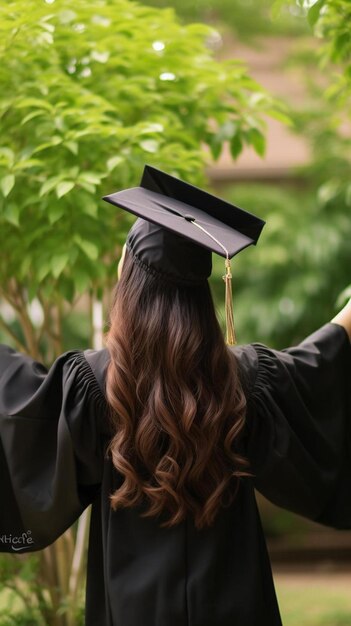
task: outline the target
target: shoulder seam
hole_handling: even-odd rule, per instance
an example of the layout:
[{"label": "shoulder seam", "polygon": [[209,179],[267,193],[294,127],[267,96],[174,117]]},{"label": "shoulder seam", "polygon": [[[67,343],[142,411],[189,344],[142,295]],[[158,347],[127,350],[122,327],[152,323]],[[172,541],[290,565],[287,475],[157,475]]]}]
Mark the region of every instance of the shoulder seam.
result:
[{"label": "shoulder seam", "polygon": [[[238,346],[239,350],[243,349],[243,352],[248,349],[253,350],[255,355],[255,357],[257,364],[254,379],[250,376],[245,376],[246,380],[243,386],[247,388],[244,390],[247,401],[252,396],[255,386],[257,377],[258,365],[258,357],[257,352],[252,344],[246,344],[242,346]],[[235,348],[230,350],[236,359],[239,371],[239,373],[241,369],[244,375],[246,373],[245,366],[240,364],[240,359],[236,354]]]},{"label": "shoulder seam", "polygon": [[94,387],[94,391],[98,394],[98,401],[103,402],[107,407],[107,401],[99,384],[97,380],[94,372],[83,350],[77,352],[78,359],[83,366],[84,367],[88,368],[89,372],[89,376],[90,380]]},{"label": "shoulder seam", "polygon": [[265,345],[258,342],[257,342],[250,344],[250,345],[255,352],[257,363],[257,367],[255,373],[254,380],[252,381],[252,385],[250,389],[250,395],[255,395],[255,393],[257,386],[257,382],[259,378],[260,374],[260,372],[262,369],[262,365],[259,350],[255,347],[262,348],[260,347],[266,348],[266,346]]}]

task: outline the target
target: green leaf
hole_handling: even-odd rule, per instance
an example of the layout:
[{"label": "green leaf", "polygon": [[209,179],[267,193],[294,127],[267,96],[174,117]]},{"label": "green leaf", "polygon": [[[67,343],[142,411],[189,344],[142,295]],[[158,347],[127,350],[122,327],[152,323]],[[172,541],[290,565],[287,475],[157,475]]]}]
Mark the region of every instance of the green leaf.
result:
[{"label": "green leaf", "polygon": [[96,200],[90,196],[86,195],[85,196],[82,200],[80,207],[83,212],[91,217],[96,218],[98,213],[98,208]]},{"label": "green leaf", "polygon": [[80,186],[84,189],[90,194],[94,195],[96,192],[96,186],[90,183],[80,181]]},{"label": "green leaf", "polygon": [[90,275],[80,270],[75,270],[73,277],[75,288],[78,293],[81,293],[85,291],[89,286],[91,282],[91,278]]},{"label": "green leaf", "polygon": [[141,129],[137,129],[139,134],[144,134],[161,133],[165,130],[163,124],[157,123],[146,123]]},{"label": "green leaf", "polygon": [[68,277],[64,276],[60,278],[60,291],[67,302],[71,303],[73,302],[75,293],[74,292],[74,283],[72,279],[68,279],[66,278]]},{"label": "green leaf", "polygon": [[56,194],[59,199],[68,193],[73,189],[75,185],[75,181],[63,181],[59,183],[58,183],[56,187]]},{"label": "green leaf", "polygon": [[51,260],[52,259],[48,260],[41,260],[40,262],[40,266],[37,273],[37,277],[39,282],[42,282],[47,275],[52,271]]},{"label": "green leaf", "polygon": [[63,144],[72,154],[77,155],[79,147],[77,142],[73,141],[67,141]]},{"label": "green leaf", "polygon": [[98,257],[99,251],[97,246],[93,242],[82,239],[79,235],[74,238],[77,244],[88,258],[95,261]]},{"label": "green leaf", "polygon": [[32,111],[32,112],[28,114],[21,120],[20,125],[24,125],[29,121],[35,118],[43,115],[47,113],[46,112],[41,110],[35,110],[37,111]]},{"label": "green leaf", "polygon": [[48,211],[49,221],[52,226],[55,223],[65,214],[65,210],[63,205],[62,204],[56,204],[54,203],[49,205]]},{"label": "green leaf", "polygon": [[13,174],[9,174],[2,178],[0,182],[0,186],[3,196],[6,197],[9,195],[14,186],[15,182],[15,177]]},{"label": "green leaf", "polygon": [[14,171],[21,171],[35,167],[42,166],[42,161],[38,159],[25,159],[17,162],[14,167]]},{"label": "green leaf", "polygon": [[52,259],[51,260],[51,265],[52,273],[55,278],[58,278],[65,268],[69,260],[69,253],[65,253],[63,254],[54,255]]},{"label": "green leaf", "polygon": [[54,39],[51,33],[47,32],[42,32],[40,35],[40,43],[44,42],[50,44],[51,46],[54,42]]},{"label": "green leaf", "polygon": [[3,212],[5,220],[9,223],[17,227],[19,227],[19,217],[20,213],[18,205],[12,202],[10,202],[5,205],[4,212]]},{"label": "green leaf", "polygon": [[108,159],[107,164],[107,168],[109,172],[113,171],[118,165],[124,161],[123,157],[119,156],[115,156]]},{"label": "green leaf", "polygon": [[149,153],[156,153],[159,149],[159,145],[160,147],[159,141],[150,139],[151,140],[145,140],[140,142],[140,147],[145,151]]},{"label": "green leaf", "polygon": [[243,147],[243,145],[241,137],[239,133],[236,133],[232,138],[230,142],[230,151],[233,158],[236,159],[242,151]]},{"label": "green leaf", "polygon": [[77,18],[77,14],[73,11],[68,9],[64,10],[63,10],[58,14],[61,24],[65,24],[65,25],[70,23]]},{"label": "green leaf", "polygon": [[51,140],[38,145],[33,151],[32,154],[45,150],[49,148],[55,147],[60,144],[62,143],[62,139],[59,135],[54,135],[51,139]]},{"label": "green leaf", "polygon": [[77,177],[79,173],[79,167],[77,166],[73,166],[75,167],[72,167],[68,170],[67,171],[68,177],[73,179],[77,178]]},{"label": "green leaf", "polygon": [[78,182],[82,181],[85,182],[95,185],[99,185],[101,181],[101,180],[104,176],[104,174],[102,174],[90,171],[86,171],[86,172],[81,173],[78,179]]},{"label": "green leaf", "polygon": [[51,112],[53,111],[53,106],[49,102],[44,99],[29,97],[27,98],[21,98],[17,101],[15,106],[17,109],[35,107],[40,110],[45,110]]},{"label": "green leaf", "polygon": [[[15,156],[14,152],[10,148],[2,147],[0,150],[0,159],[4,162],[11,167],[13,166],[15,160]],[[2,160],[1,158],[2,156],[3,158]]]},{"label": "green leaf", "polygon": [[52,24],[48,23],[43,20],[41,20],[40,23],[41,27],[45,30],[46,30],[51,33],[55,32],[55,26]]},{"label": "green leaf", "polygon": [[65,124],[63,119],[62,116],[58,115],[53,119],[53,120],[55,128],[60,132],[62,132],[66,129]]},{"label": "green leaf", "polygon": [[20,264],[19,269],[19,273],[21,277],[27,279],[29,271],[30,271],[32,263],[31,260],[32,262],[31,257],[27,256],[25,257],[24,257]]},{"label": "green leaf", "polygon": [[325,4],[326,0],[317,0],[317,1],[309,10],[307,16],[308,21],[311,27],[315,27],[314,26],[318,20],[319,19],[321,10]]},{"label": "green leaf", "polygon": [[291,127],[294,124],[292,120],[289,116],[288,114],[276,109],[270,109],[265,111],[266,114],[270,117],[276,120],[281,122],[286,125]]},{"label": "green leaf", "polygon": [[263,157],[265,153],[266,144],[264,135],[256,128],[250,128],[247,133],[248,139],[250,143],[253,147],[255,151],[259,156]]},{"label": "green leaf", "polygon": [[330,179],[325,183],[319,187],[317,194],[317,199],[318,197],[319,202],[322,206],[328,204],[331,200],[335,199],[340,192],[340,184],[339,180]]},{"label": "green leaf", "polygon": [[39,194],[40,198],[46,195],[55,188],[58,184],[60,180],[60,176],[56,176],[49,178],[45,181],[40,189]]},{"label": "green leaf", "polygon": [[254,92],[249,98],[249,103],[251,107],[253,107],[257,105],[261,105],[266,103],[267,101],[267,95],[261,92]]},{"label": "green leaf", "polygon": [[215,161],[219,158],[222,152],[222,144],[218,139],[216,136],[213,139],[209,137],[208,141],[212,156]]},{"label": "green leaf", "polygon": [[227,120],[219,129],[217,135],[218,140],[221,144],[224,141],[230,141],[231,139],[237,131],[237,124],[230,120]]}]

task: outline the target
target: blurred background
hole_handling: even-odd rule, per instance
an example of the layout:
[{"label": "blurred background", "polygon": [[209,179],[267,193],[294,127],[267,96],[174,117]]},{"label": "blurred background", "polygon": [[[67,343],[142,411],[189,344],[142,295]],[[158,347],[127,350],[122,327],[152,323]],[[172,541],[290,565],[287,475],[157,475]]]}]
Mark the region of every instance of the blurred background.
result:
[{"label": "blurred background", "polygon": [[[234,314],[239,343],[258,341],[279,349],[293,345],[333,317],[351,293],[350,67],[351,13],[348,1],[188,0],[101,1],[98,8],[78,0],[73,9],[66,0],[7,1],[0,9],[1,51],[0,84],[0,215],[1,237],[0,340],[26,351],[49,365],[65,349],[102,346],[118,258],[131,219],[115,214],[98,199],[105,193],[137,184],[145,161],[198,184],[267,220],[257,248],[246,249],[233,263]],[[351,533],[326,529],[277,508],[258,497],[273,567],[283,622],[287,626],[345,626],[351,624]],[[68,626],[81,623],[82,582],[71,599],[68,582],[58,602],[49,591],[40,599],[38,580],[42,582],[46,564],[37,557],[24,560],[1,557],[0,623],[4,626],[42,624]],[[216,259],[211,283],[219,314],[223,319],[223,264]],[[66,548],[67,559],[79,558],[83,571],[85,555]],[[60,615],[53,620],[52,604]]]}]

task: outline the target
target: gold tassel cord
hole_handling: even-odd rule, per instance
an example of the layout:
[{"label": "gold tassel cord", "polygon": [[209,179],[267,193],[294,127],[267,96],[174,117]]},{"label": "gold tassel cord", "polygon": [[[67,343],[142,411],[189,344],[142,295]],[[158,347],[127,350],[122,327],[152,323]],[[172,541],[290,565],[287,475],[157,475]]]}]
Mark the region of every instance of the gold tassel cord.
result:
[{"label": "gold tassel cord", "polygon": [[195,221],[195,219],[188,216],[187,219],[195,226],[201,230],[220,246],[226,255],[225,264],[225,274],[223,277],[225,284],[225,304],[226,326],[226,341],[228,345],[234,345],[237,343],[234,325],[234,317],[232,295],[232,280],[231,267],[228,250],[225,247],[219,240],[210,233],[201,225]]},{"label": "gold tassel cord", "polygon": [[226,327],[226,340],[228,345],[235,345],[237,342],[235,333],[234,320],[233,304],[232,295],[232,277],[230,259],[227,257],[225,261],[225,274],[223,277],[225,284],[225,305]]}]

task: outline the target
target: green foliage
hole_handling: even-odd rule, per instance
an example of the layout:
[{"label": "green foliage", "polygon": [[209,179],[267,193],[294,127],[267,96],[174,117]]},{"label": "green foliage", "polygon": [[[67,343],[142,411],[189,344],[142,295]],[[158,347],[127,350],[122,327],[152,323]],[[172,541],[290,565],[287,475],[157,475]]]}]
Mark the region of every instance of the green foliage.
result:
[{"label": "green foliage", "polygon": [[318,20],[320,16],[322,9],[325,4],[325,0],[317,0],[311,7],[308,11],[307,16],[308,21],[311,27],[312,26],[313,27]]},{"label": "green foliage", "polygon": [[217,63],[207,43],[213,34],[213,29],[200,24],[180,25],[172,10],[155,10],[127,0],[101,0],[97,5],[86,0],[45,2],[41,0],[10,0],[0,7],[0,136],[0,221],[2,249],[0,275],[3,295],[8,294],[9,280],[23,287],[29,300],[39,295],[44,302],[64,299],[70,302],[87,289],[105,286],[115,272],[116,253],[130,224],[128,218],[99,200],[103,192],[137,184],[144,163],[148,162],[200,183],[206,154],[202,146],[207,145],[217,159],[224,143],[229,141],[235,158],[246,144],[251,144],[259,154],[263,154],[264,144],[262,113],[274,109],[274,103],[247,74],[239,61]]},{"label": "green foliage", "polygon": [[[266,35],[275,36],[284,34],[288,35],[304,33],[307,29],[304,21],[301,17],[300,12],[288,10],[281,11],[276,15],[272,14],[272,0],[191,0],[173,0],[172,6],[178,14],[189,21],[198,20],[212,23],[230,28],[237,38],[244,40]],[[145,4],[161,8],[168,4],[165,0],[146,0]]]},{"label": "green foliage", "polygon": [[[69,594],[60,597],[59,590],[56,585],[50,588],[43,569],[42,558],[42,553],[17,556],[0,554],[0,626],[60,626],[79,626],[84,624],[84,589],[79,590],[77,601],[73,603]],[[54,575],[53,563],[50,561],[48,576],[51,580]],[[54,605],[49,590],[54,592],[54,596],[58,601],[58,607]]]},{"label": "green foliage", "polygon": [[[327,98],[331,98],[336,105],[344,108],[345,113],[350,113],[351,80],[351,39],[350,35],[351,7],[349,0],[297,0],[297,4],[301,7],[301,11],[305,12],[309,25],[316,36],[322,40],[319,55],[322,69],[326,68],[329,63],[337,64],[337,70],[334,74],[331,84],[326,93]],[[275,11],[278,12],[294,5],[292,0],[275,0]]]},{"label": "green foliage", "polygon": [[[323,256],[321,269],[325,272],[326,285],[330,286],[330,295],[334,297],[336,283],[341,291],[337,300],[339,307],[351,295],[351,286],[344,288],[350,281],[349,273],[351,254],[349,247],[350,234],[351,180],[350,174],[351,158],[351,19],[351,6],[349,0],[318,0],[314,2],[303,0],[298,0],[301,10],[305,11],[310,27],[320,40],[317,51],[310,49],[300,55],[300,66],[303,70],[309,95],[309,105],[294,115],[295,131],[309,140],[313,157],[310,164],[301,174],[316,188],[316,197],[314,214],[316,222],[315,230],[319,232],[320,241],[323,242]],[[292,2],[276,0],[276,8],[292,6]],[[321,293],[327,295],[327,286]],[[299,62],[295,57],[294,64]]]},{"label": "green foliage", "polygon": [[[295,344],[335,315],[338,296],[349,280],[349,269],[351,265],[351,226],[349,211],[341,194],[331,195],[321,194],[316,201],[317,182],[309,188],[304,185],[301,189],[287,188],[260,184],[236,185],[225,190],[225,196],[231,201],[259,215],[267,222],[256,248],[249,248],[234,259],[232,264],[234,308],[238,339],[240,343],[258,341],[280,348]],[[217,258],[214,265],[213,286],[217,301],[223,306],[223,286],[220,282],[224,264]]]},{"label": "green foliage", "polygon": [[38,556],[32,555],[30,559],[21,557],[9,559],[7,555],[0,555],[0,578],[1,582],[0,603],[0,622],[2,626],[45,626],[39,610],[39,604],[46,603],[38,580],[39,564]]},{"label": "green foliage", "polygon": [[310,24],[314,28],[317,35],[324,38],[325,42],[324,52],[323,56],[331,61],[343,64],[349,83],[351,79],[349,71],[351,67],[351,48],[350,31],[351,9],[349,0],[318,0],[310,9],[308,13],[308,17]]}]

